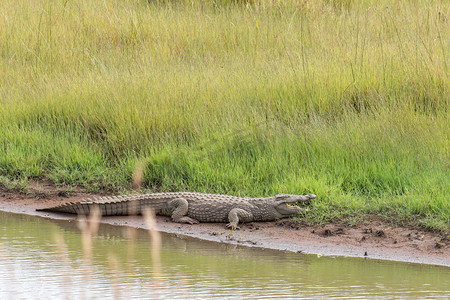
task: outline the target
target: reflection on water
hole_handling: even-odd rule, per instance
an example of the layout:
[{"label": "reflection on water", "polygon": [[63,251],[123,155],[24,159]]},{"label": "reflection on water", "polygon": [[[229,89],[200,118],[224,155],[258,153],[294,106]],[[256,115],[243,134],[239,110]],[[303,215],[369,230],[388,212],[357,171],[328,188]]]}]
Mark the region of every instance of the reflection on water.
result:
[{"label": "reflection on water", "polygon": [[100,230],[92,245],[92,265],[86,266],[81,245],[81,237],[76,222],[46,220],[35,217],[0,213],[0,299],[45,298],[114,298],[182,298],[294,298],[331,297],[354,298],[403,297],[424,298],[448,298],[450,294],[450,268],[424,265],[344,258],[330,258],[222,244],[163,234],[160,266],[155,266],[151,253],[151,243],[146,230],[136,230],[134,239],[127,228],[101,224]]}]

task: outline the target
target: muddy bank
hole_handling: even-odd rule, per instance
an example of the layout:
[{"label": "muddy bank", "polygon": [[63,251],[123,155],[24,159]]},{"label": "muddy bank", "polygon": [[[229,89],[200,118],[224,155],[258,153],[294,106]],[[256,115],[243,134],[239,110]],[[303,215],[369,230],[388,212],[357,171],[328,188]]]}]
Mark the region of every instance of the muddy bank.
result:
[{"label": "muddy bank", "polygon": [[[320,227],[310,227],[297,224],[288,219],[280,220],[276,222],[258,222],[243,224],[240,230],[232,232],[222,224],[205,223],[194,225],[172,223],[168,217],[157,217],[158,229],[163,232],[194,237],[206,240],[290,251],[301,253],[331,256],[341,256],[358,257],[370,259],[379,259],[450,266],[450,241],[446,238],[437,233],[419,231],[414,229],[388,226],[379,222],[373,222],[363,226],[347,227],[332,224]],[[63,192],[55,190],[42,190],[26,194],[6,192],[0,190],[0,210],[9,212],[26,214],[49,218],[73,220],[77,216],[34,211],[35,209],[47,207],[67,202],[80,200],[88,195],[81,192],[69,196]],[[140,228],[146,227],[142,219],[138,216],[125,216],[123,217],[104,217],[101,222],[114,225],[129,226]]]}]

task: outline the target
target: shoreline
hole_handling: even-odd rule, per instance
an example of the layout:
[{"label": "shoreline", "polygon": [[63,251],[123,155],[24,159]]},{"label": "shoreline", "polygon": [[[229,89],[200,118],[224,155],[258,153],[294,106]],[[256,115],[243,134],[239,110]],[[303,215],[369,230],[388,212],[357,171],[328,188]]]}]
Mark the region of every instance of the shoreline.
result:
[{"label": "shoreline", "polygon": [[[444,239],[437,233],[402,227],[392,227],[382,223],[374,221],[368,224],[349,227],[333,224],[329,224],[322,226],[305,226],[294,222],[289,219],[284,219],[274,222],[255,222],[242,224],[241,229],[233,232],[225,227],[224,223],[202,223],[193,225],[174,223],[167,217],[157,216],[156,220],[159,231],[171,234],[196,238],[210,241],[286,251],[323,256],[332,256],[354,257],[436,265],[450,267],[450,241]],[[75,220],[78,216],[67,214],[52,213],[35,211],[37,209],[73,201],[78,201],[89,195],[82,193],[78,193],[74,196],[44,195],[40,198],[32,194],[23,194],[8,192],[0,192],[0,210],[6,212],[29,215],[52,219],[69,220]],[[114,216],[102,218],[99,222],[114,225],[147,229],[141,216]]]}]

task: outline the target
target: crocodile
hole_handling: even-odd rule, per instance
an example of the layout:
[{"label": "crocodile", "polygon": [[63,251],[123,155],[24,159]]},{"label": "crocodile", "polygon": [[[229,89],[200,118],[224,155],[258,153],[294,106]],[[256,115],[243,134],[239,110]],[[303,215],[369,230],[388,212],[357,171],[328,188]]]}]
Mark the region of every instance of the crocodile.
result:
[{"label": "crocodile", "polygon": [[317,197],[313,194],[303,195],[279,194],[272,197],[260,198],[241,197],[225,195],[190,192],[171,192],[167,193],[156,193],[116,196],[95,197],[86,199],[79,202],[72,202],[53,207],[38,209],[38,211],[70,213],[84,215],[88,215],[94,207],[98,207],[102,216],[127,215],[134,215],[141,214],[148,207],[158,215],[170,216],[174,222],[193,224],[201,222],[228,222],[227,227],[237,229],[239,222],[266,221],[273,221],[281,218],[298,215],[303,209],[297,206],[292,206],[289,204],[308,201]]}]

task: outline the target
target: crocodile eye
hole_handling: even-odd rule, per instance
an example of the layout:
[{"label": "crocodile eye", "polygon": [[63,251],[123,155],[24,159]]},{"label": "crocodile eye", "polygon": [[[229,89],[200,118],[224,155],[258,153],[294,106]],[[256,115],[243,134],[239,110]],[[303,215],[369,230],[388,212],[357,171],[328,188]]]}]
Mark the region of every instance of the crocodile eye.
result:
[{"label": "crocodile eye", "polygon": [[279,201],[286,199],[290,198],[289,197],[289,195],[285,194],[278,194],[276,195],[275,196],[276,200]]}]

